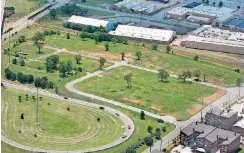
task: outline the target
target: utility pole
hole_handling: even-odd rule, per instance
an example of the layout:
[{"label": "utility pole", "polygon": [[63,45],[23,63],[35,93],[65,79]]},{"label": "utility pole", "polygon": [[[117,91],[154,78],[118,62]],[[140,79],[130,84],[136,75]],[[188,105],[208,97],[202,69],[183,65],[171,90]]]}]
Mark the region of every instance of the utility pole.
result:
[{"label": "utility pole", "polygon": [[202,97],[202,102],[201,115],[201,122],[203,122],[203,116],[202,112],[203,108],[203,99]]},{"label": "utility pole", "polygon": [[162,138],[159,140],[161,141],[160,146],[160,153],[162,149]]},{"label": "utility pole", "polygon": [[38,99],[39,101],[38,94],[38,86],[37,89],[37,98],[36,111],[36,124],[40,125],[39,124],[38,115]]}]

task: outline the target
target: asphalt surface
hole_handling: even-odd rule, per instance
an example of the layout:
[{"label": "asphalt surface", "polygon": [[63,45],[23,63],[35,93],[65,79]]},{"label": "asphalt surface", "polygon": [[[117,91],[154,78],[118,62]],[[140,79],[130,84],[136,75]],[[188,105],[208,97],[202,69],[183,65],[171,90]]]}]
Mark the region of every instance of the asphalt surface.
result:
[{"label": "asphalt surface", "polygon": [[[35,148],[19,144],[9,139],[2,135],[1,136],[1,140],[13,146],[26,150],[37,152],[57,153],[78,153],[93,152],[110,148],[120,144],[129,139],[132,134],[133,134],[135,127],[135,126],[132,120],[127,115],[122,112],[109,107],[92,103],[86,102],[84,101],[71,98],[67,99],[64,99],[64,97],[50,92],[48,91],[39,89],[38,92],[41,95],[46,96],[64,101],[84,105],[89,107],[93,107],[99,109],[100,106],[102,106],[106,109],[103,110],[116,115],[117,112],[119,115],[118,117],[122,120],[123,124],[125,130],[123,134],[123,136],[125,132],[127,136],[126,138],[122,138],[122,136],[116,140],[110,143],[103,146],[88,149],[84,150],[72,150],[74,151],[67,150],[63,151],[55,150],[50,150],[38,148]],[[1,83],[3,83],[5,87],[9,88],[13,88],[19,90],[21,90],[27,92],[36,93],[36,88],[30,88],[25,86],[14,84],[5,81]],[[129,130],[128,126],[132,126]]]},{"label": "asphalt surface", "polygon": [[[108,99],[91,94],[78,90],[74,87],[74,85],[80,82],[90,78],[98,75],[106,71],[122,66],[127,66],[150,72],[157,73],[159,72],[155,70],[137,66],[129,64],[125,61],[123,61],[115,64],[101,71],[96,71],[98,72],[91,73],[85,76],[72,81],[66,84],[66,89],[74,93],[94,99],[101,101],[118,106],[140,113],[142,111],[144,111],[147,116],[150,116],[154,118],[161,119],[167,122],[174,124],[176,127],[175,129],[160,140],[156,142],[152,148],[152,150],[158,150],[161,148],[165,148],[173,139],[179,135],[181,129],[185,127],[191,123],[195,121],[200,121],[201,119],[201,112],[198,113],[193,116],[189,119],[185,121],[177,121],[174,117],[168,116],[163,116],[146,111],[141,109],[124,104],[120,102]],[[205,116],[206,112],[212,108],[214,106],[216,106],[222,108],[224,103],[229,102],[236,100],[239,96],[239,92],[239,88],[227,88],[215,85],[210,83],[204,82],[194,82],[201,84],[224,90],[226,90],[227,93],[219,99],[218,99],[206,107],[202,110],[202,115]],[[240,90],[241,90],[241,94],[240,96],[244,96],[244,87],[241,87]],[[151,149],[147,148],[143,153],[149,153]],[[178,77],[175,75],[171,75],[171,77]],[[193,81],[192,79],[188,79],[188,81]]]}]

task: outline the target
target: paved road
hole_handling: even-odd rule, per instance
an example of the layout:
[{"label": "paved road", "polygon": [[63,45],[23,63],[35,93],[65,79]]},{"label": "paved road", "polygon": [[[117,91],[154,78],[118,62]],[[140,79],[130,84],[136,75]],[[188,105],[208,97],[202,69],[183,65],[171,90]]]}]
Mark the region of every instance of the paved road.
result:
[{"label": "paved road", "polygon": [[[4,31],[5,31],[11,27],[13,27],[13,29],[10,33],[10,35],[15,33],[16,32],[17,32],[27,27],[28,26],[32,25],[33,23],[49,13],[50,11],[51,10],[46,10],[36,16],[31,20],[28,20],[28,16],[29,17],[37,12],[41,10],[48,5],[52,3],[53,4],[55,5],[50,8],[50,9],[59,7],[70,1],[68,0],[56,0],[56,2],[51,2],[53,1],[49,0],[50,2],[51,3],[47,4],[36,10],[24,17],[15,22],[10,25],[6,27],[4,27]],[[7,33],[2,36],[2,39],[7,38],[8,38],[9,34]]]},{"label": "paved road", "polygon": [[[120,102],[108,99],[91,94],[80,91],[75,88],[74,85],[89,78],[96,76],[104,72],[120,66],[128,66],[142,70],[151,72],[156,73],[158,73],[158,71],[151,69],[141,67],[129,64],[125,61],[124,61],[117,63],[112,66],[107,68],[102,71],[98,71],[72,81],[66,84],[66,89],[77,94],[78,94],[95,99],[108,103],[128,109],[137,112],[141,112],[142,110],[138,108],[127,105]],[[162,116],[143,110],[146,115],[153,117],[153,118],[162,119],[167,122],[174,124],[176,127],[174,130],[164,137],[163,136],[162,141],[157,141],[152,148],[152,150],[158,149],[159,151],[160,145],[162,149],[163,148],[167,146],[180,132],[180,129],[186,126],[192,122],[195,121],[200,121],[201,117],[201,112],[198,113],[193,116],[188,120],[180,122],[175,119],[174,117],[168,116]],[[202,111],[203,117],[206,113],[206,112],[214,106],[223,107],[223,104],[230,101],[235,100],[239,97],[239,92],[238,88],[227,88],[215,85],[210,83],[204,82],[195,82],[205,85],[217,88],[224,90],[226,90],[227,94],[226,94],[219,99],[214,102],[203,109]],[[244,96],[244,87],[242,87],[241,90],[241,96]],[[149,153],[151,149],[147,148],[144,152],[145,153]],[[178,77],[175,75],[171,75],[171,77]],[[188,79],[188,81],[192,81],[194,80]]]},{"label": "paved road", "polygon": [[[59,153],[74,153],[93,152],[103,150],[113,147],[122,143],[128,139],[133,134],[135,127],[133,121],[125,114],[124,113],[109,107],[103,106],[105,108],[104,110],[108,112],[113,114],[118,113],[121,115],[119,116],[118,116],[122,121],[124,125],[125,129],[125,132],[127,136],[128,137],[124,138],[121,137],[114,141],[106,145],[95,148],[91,148],[86,150],[63,151],[51,150],[42,149],[38,148],[34,148],[22,145],[15,142],[9,139],[2,135],[2,141],[3,141],[13,146],[26,150],[37,152]],[[42,95],[65,101],[74,103],[79,104],[85,105],[89,107],[94,107],[99,109],[100,105],[83,101],[71,98],[70,98],[66,100],[61,96],[47,91],[45,90],[38,90],[38,92],[41,96]],[[36,93],[36,89],[34,88],[30,88],[25,86],[14,84],[7,82],[4,81],[3,83],[5,87],[9,88],[13,88],[19,90],[21,90],[27,92]],[[131,127],[131,129],[128,129],[129,124]]]},{"label": "paved road", "polygon": [[74,88],[74,85],[82,81],[87,79],[98,75],[109,70],[122,66],[127,66],[127,62],[126,61],[122,61],[113,65],[102,70],[91,73],[83,77],[77,79],[70,82],[65,85],[66,89],[74,93],[84,96],[94,99],[98,100],[111,104],[125,108],[139,113],[142,111],[144,111],[146,115],[153,117],[153,118],[162,119],[167,122],[174,124],[177,124],[177,120],[174,117],[170,116],[161,116],[157,114],[152,113],[138,108],[127,105],[117,101],[108,99],[91,94],[83,92]]},{"label": "paved road", "polygon": [[[229,102],[229,99],[231,102],[236,100],[239,96],[239,92],[238,88],[228,88],[227,90],[227,94],[222,97],[211,104],[204,108],[202,112],[204,117],[206,113],[206,112],[212,108],[213,106],[217,106],[218,107],[223,108],[223,104],[226,102]],[[181,124],[178,124],[177,128],[173,130],[170,134],[163,138],[162,137],[163,141],[162,146],[161,148],[165,148],[170,142],[172,142],[175,137],[179,135],[181,129],[185,127],[191,123],[195,121],[200,121],[201,119],[201,112],[198,113],[190,118],[189,120],[182,122],[179,123]],[[161,141],[157,141],[152,148],[152,152],[154,150],[160,150]],[[244,96],[244,87],[241,87],[241,96]],[[142,153],[150,153],[150,149],[148,148]]]}]

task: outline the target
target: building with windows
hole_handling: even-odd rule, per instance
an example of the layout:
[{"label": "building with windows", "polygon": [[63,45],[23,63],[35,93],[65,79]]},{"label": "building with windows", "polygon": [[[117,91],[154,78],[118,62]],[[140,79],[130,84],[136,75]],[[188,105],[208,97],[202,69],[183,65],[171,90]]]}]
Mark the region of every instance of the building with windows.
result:
[{"label": "building with windows", "polygon": [[213,107],[206,113],[205,118],[205,123],[212,126],[227,130],[230,130],[233,126],[238,120],[238,112],[232,111],[227,112],[227,110],[221,110],[221,109],[217,107]]},{"label": "building with windows", "polygon": [[192,122],[191,124],[181,130],[180,134],[181,144],[188,146],[196,146],[202,148],[211,150],[211,152],[217,152],[218,150],[222,153],[232,153],[239,149],[240,145],[240,137],[241,135],[237,133],[229,131],[214,127],[215,126],[207,125],[202,123],[196,122]]}]

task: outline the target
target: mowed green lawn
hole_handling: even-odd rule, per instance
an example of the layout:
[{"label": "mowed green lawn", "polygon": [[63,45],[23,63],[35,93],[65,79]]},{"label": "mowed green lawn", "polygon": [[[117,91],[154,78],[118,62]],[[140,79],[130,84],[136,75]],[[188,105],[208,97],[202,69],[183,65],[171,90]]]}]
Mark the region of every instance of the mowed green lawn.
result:
[{"label": "mowed green lawn", "polygon": [[[244,72],[238,73],[234,72],[234,66],[229,65],[233,68],[226,67],[219,65],[217,65],[207,61],[201,61],[201,56],[199,61],[193,60],[193,55],[190,57],[182,56],[171,54],[164,53],[160,51],[155,51],[151,50],[151,45],[142,46],[141,44],[137,44],[132,42],[127,45],[119,43],[116,44],[110,43],[109,51],[105,51],[104,42],[95,45],[95,41],[91,39],[86,39],[82,40],[78,35],[72,35],[70,40],[66,40],[66,34],[62,34],[59,36],[55,35],[55,36],[46,37],[46,43],[52,46],[61,48],[65,48],[71,51],[77,52],[81,52],[86,54],[95,55],[101,55],[107,58],[109,58],[118,60],[122,59],[120,54],[122,51],[125,52],[126,57],[130,59],[133,64],[154,69],[158,69],[162,68],[167,70],[174,74],[179,74],[185,70],[189,70],[193,72],[193,74],[195,70],[200,70],[201,74],[201,78],[203,81],[203,75],[205,74],[207,83],[208,82],[220,85],[227,86],[235,86],[236,79],[240,77],[244,77]],[[134,55],[138,51],[142,51],[142,58],[139,62]]]},{"label": "mowed green lawn", "polygon": [[1,142],[1,152],[4,153],[32,153],[29,151],[23,150],[10,145],[2,141]]},{"label": "mowed green lawn", "polygon": [[[40,59],[37,60],[39,61],[34,61],[27,63],[28,57],[25,59],[26,63],[26,66],[20,66],[19,63],[19,58],[17,65],[12,64],[8,67],[8,56],[6,55],[2,55],[2,76],[5,77],[5,73],[4,71],[7,66],[10,70],[16,73],[21,72],[25,74],[35,75],[33,76],[36,77],[42,77],[47,76],[50,81],[51,81],[58,86],[59,90],[63,92],[65,89],[65,84],[69,82],[70,81],[83,76],[87,74],[88,73],[96,71],[99,69],[99,65],[98,60],[89,58],[82,57],[82,59],[81,64],[76,64],[75,58],[75,54],[74,54],[62,52],[58,54],[60,61],[68,62],[66,61],[72,61],[72,66],[73,68],[77,68],[81,67],[83,71],[81,72],[76,71],[77,73],[73,75],[69,75],[65,77],[60,77],[60,71],[56,70],[52,72],[46,72],[46,67],[45,65],[47,56]],[[55,52],[55,50],[50,50],[42,48],[43,53],[38,55],[36,51],[34,51],[30,50],[30,54],[28,54],[28,56],[33,57],[39,57],[43,55],[46,53]],[[30,47],[32,48],[34,46],[30,46],[26,45],[27,46],[23,46],[22,51],[26,51],[28,53],[28,48]],[[104,67],[107,67],[111,65],[111,63],[107,62]],[[15,57],[11,56],[11,61]]]},{"label": "mowed green lawn", "polygon": [[6,0],[6,6],[10,7],[14,7],[15,9],[15,15],[13,15],[12,14],[11,19],[18,19],[22,17],[27,15],[40,7],[44,4],[45,4],[45,0]]},{"label": "mowed green lawn", "polygon": [[[49,54],[56,51],[54,50],[53,50],[45,48],[41,48],[41,52],[39,54],[38,51],[39,51],[38,48],[31,44],[23,43],[19,45],[14,48],[12,48],[10,52],[12,53],[10,54],[15,54],[15,52],[20,51],[28,54],[26,55],[19,55],[23,57],[23,58],[30,59],[36,58],[42,56],[46,54]],[[12,59],[14,58],[13,56]]]},{"label": "mowed green lawn", "polygon": [[[2,134],[18,143],[33,147],[36,147],[48,149],[67,150],[86,149],[101,146],[110,143],[123,135],[124,130],[122,121],[118,117],[100,109],[72,103],[65,101],[50,98],[42,96],[43,101],[39,101],[39,118],[40,126],[35,124],[36,118],[35,111],[36,113],[36,103],[31,97],[36,94],[26,93],[8,88],[6,89],[2,88],[2,108]],[[22,96],[22,101],[18,102],[18,96]],[[24,115],[24,120],[20,119],[22,112]],[[28,94],[29,99],[26,101],[25,95]],[[98,116],[101,119],[99,123],[97,120]],[[36,133],[37,137],[34,136]],[[67,110],[68,107],[70,111]]]},{"label": "mowed green lawn", "polygon": [[[196,69],[201,71],[201,78],[203,81],[203,74],[205,74],[207,82],[225,86],[235,86],[236,79],[240,77],[244,78],[244,72],[243,70],[239,73],[234,72],[235,65],[229,65],[229,67],[219,65],[211,63],[211,61],[201,61],[201,55],[199,61],[194,61],[193,58],[194,55],[191,56],[193,57],[168,54],[160,51],[151,51],[151,45],[147,44],[144,46],[139,43],[131,42],[127,45],[119,43],[116,44],[110,43],[109,51],[105,51],[104,42],[98,43],[100,44],[95,44],[95,41],[91,39],[86,39],[82,40],[79,35],[71,34],[71,39],[66,39],[66,33],[61,33],[61,35],[55,35],[46,37],[45,43],[51,46],[55,47],[68,49],[69,51],[78,52],[91,55],[104,57],[107,59],[120,60],[121,58],[120,53],[123,51],[128,59],[134,64],[137,65],[154,69],[158,69],[162,68],[167,70],[174,74],[178,74],[185,70],[191,70],[193,73]],[[41,29],[36,28],[32,28],[29,30],[27,29],[19,32],[18,36],[23,35],[27,35],[27,39],[30,39],[33,34],[38,31],[44,31]],[[141,51],[143,55],[140,61],[136,60],[134,55],[136,51]],[[8,44],[8,41],[3,41],[3,48],[7,48]],[[14,36],[11,40],[11,47],[16,38]],[[38,50],[33,46],[33,54]]]},{"label": "mowed green lawn", "polygon": [[[75,85],[76,88],[83,91],[111,99],[115,100],[147,110],[156,112],[162,114],[169,114],[174,116],[180,119],[184,120],[190,117],[190,115],[186,113],[186,109],[196,104],[201,104],[201,98],[208,96],[215,93],[216,89],[206,86],[195,83],[184,83],[180,80],[173,78],[169,78],[169,82],[165,83],[159,82],[158,75],[154,73],[140,70],[134,68],[126,67],[120,67],[104,73],[99,76],[93,77],[89,79],[82,81]],[[132,89],[127,88],[127,84],[123,77],[128,73],[132,73]]]}]

